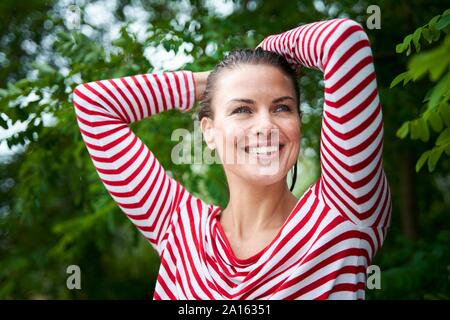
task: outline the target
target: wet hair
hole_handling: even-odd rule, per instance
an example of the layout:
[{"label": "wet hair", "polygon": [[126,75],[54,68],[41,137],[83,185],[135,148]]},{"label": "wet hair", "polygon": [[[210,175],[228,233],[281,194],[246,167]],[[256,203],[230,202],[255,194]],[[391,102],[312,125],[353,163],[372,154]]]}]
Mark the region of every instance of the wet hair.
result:
[{"label": "wet hair", "polygon": [[236,49],[232,51],[221,61],[213,69],[208,76],[207,83],[200,102],[200,109],[198,115],[198,119],[200,122],[202,118],[207,117],[214,120],[214,112],[212,108],[212,100],[216,87],[217,81],[222,71],[234,69],[241,65],[247,64],[254,65],[264,65],[276,67],[286,75],[292,82],[295,92],[295,96],[297,103],[297,108],[298,114],[301,120],[302,114],[300,107],[300,91],[297,82],[297,76],[296,72],[283,56],[271,51],[267,51],[259,47],[255,49]]},{"label": "wet hair", "polygon": [[[298,114],[301,122],[302,114],[303,114],[300,109],[300,91],[297,82],[297,73],[284,57],[274,52],[265,50],[259,47],[255,49],[236,49],[232,51],[221,61],[213,69],[208,76],[207,83],[200,102],[200,109],[198,115],[198,120],[201,121],[204,116],[214,120],[214,112],[212,108],[212,100],[216,87],[217,81],[222,71],[235,69],[240,65],[250,64],[251,65],[264,65],[276,67],[286,75],[292,82],[294,88]],[[293,168],[293,176],[290,191],[292,191],[295,185],[297,173],[297,160]]]}]

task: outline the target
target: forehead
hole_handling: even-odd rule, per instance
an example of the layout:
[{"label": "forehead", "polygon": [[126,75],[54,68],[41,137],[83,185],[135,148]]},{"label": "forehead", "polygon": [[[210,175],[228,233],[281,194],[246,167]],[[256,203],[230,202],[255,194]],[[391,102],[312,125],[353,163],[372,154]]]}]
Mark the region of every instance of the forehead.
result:
[{"label": "forehead", "polygon": [[234,68],[222,71],[218,79],[216,88],[215,97],[220,101],[225,102],[232,98],[241,97],[256,99],[269,99],[283,95],[290,95],[294,97],[294,90],[292,82],[289,77],[282,72],[279,68],[273,66],[263,65],[240,65]]}]

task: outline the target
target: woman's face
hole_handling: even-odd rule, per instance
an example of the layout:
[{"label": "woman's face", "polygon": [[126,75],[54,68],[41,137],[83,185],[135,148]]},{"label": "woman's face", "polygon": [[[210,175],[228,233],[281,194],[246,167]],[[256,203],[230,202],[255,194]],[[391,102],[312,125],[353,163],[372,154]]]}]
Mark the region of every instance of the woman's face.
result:
[{"label": "woman's face", "polygon": [[256,185],[267,185],[275,183],[285,178],[289,170],[295,163],[299,154],[300,142],[300,124],[294,88],[289,77],[285,75],[276,67],[265,65],[240,64],[237,68],[224,70],[220,73],[212,101],[212,108],[214,112],[214,120],[203,118],[201,124],[202,131],[209,147],[216,148],[227,176],[234,175]]}]

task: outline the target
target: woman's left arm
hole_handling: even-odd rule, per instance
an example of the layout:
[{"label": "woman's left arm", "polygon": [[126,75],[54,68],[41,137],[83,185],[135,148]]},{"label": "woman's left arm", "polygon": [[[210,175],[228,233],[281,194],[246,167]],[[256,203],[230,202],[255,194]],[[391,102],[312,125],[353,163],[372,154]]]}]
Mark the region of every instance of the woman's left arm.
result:
[{"label": "woman's left arm", "polygon": [[268,36],[257,46],[263,49],[276,52],[284,56],[298,72],[302,66],[318,69],[323,72],[325,86],[320,151],[322,173],[315,187],[315,193],[331,207],[336,209],[344,216],[360,226],[382,227],[382,233],[390,223],[391,207],[391,199],[390,190],[383,166],[383,117],[378,92],[372,54],[368,37],[362,26],[351,19],[333,19],[303,25],[280,34]]}]

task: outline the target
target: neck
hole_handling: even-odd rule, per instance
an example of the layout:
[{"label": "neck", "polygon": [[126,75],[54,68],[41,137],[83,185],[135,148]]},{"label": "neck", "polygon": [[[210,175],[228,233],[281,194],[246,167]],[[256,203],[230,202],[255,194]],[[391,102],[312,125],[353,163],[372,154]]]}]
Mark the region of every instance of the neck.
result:
[{"label": "neck", "polygon": [[271,185],[259,186],[243,182],[232,184],[239,181],[230,181],[234,188],[230,188],[230,199],[228,204],[221,214],[221,224],[226,232],[233,235],[239,239],[244,240],[251,238],[255,233],[278,229],[282,226],[295,206],[298,200],[289,190],[285,181],[283,180]]}]

